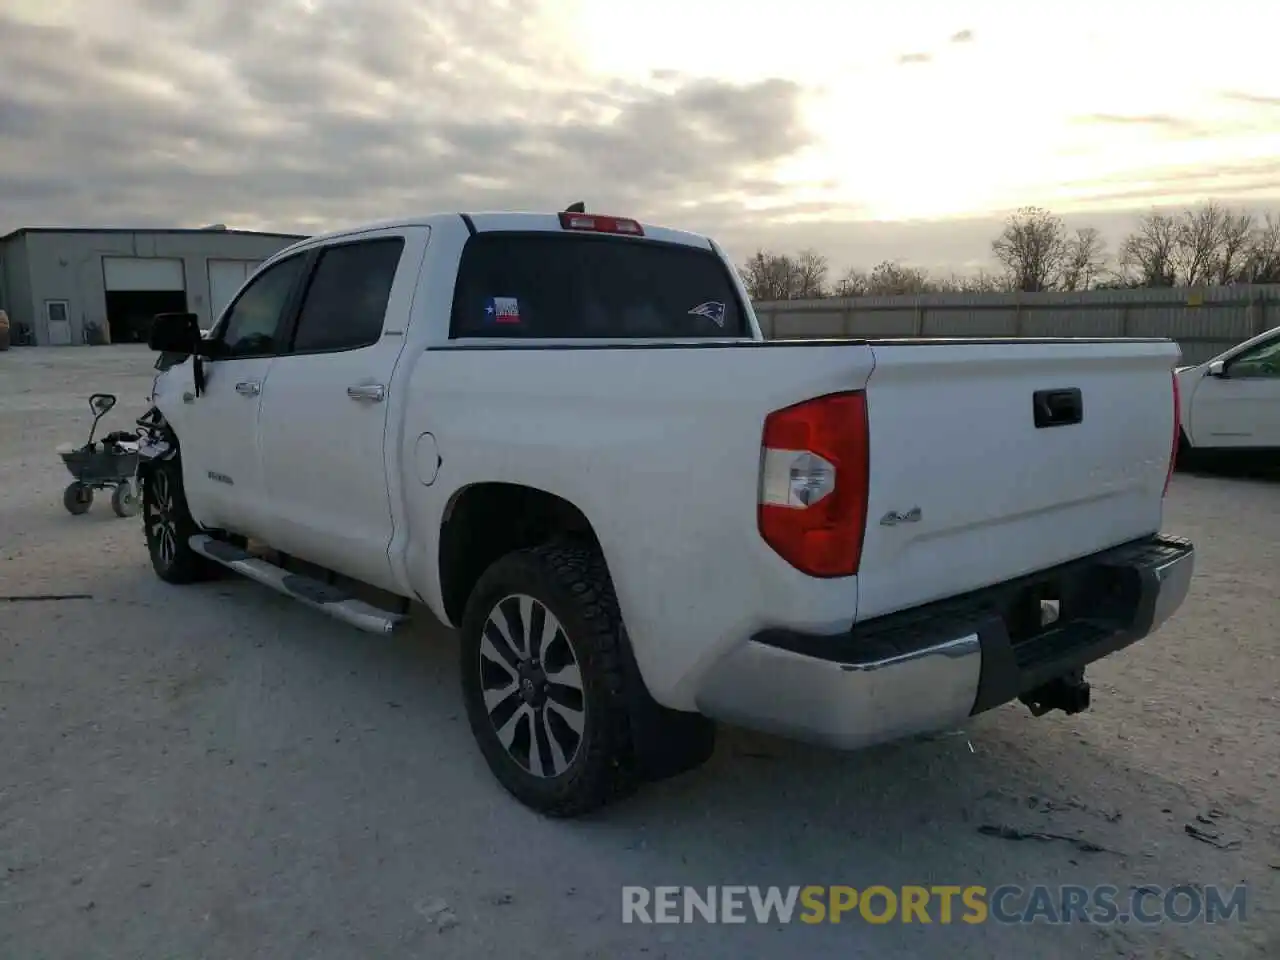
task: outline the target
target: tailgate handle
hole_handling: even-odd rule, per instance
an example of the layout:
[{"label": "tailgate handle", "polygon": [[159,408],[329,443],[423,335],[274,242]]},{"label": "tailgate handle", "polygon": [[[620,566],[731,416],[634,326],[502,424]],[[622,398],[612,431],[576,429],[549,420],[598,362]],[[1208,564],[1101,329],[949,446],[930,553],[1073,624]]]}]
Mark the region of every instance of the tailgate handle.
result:
[{"label": "tailgate handle", "polygon": [[1035,428],[1044,428],[1078,424],[1082,422],[1083,412],[1082,392],[1077,388],[1036,391],[1033,395],[1033,405]]}]

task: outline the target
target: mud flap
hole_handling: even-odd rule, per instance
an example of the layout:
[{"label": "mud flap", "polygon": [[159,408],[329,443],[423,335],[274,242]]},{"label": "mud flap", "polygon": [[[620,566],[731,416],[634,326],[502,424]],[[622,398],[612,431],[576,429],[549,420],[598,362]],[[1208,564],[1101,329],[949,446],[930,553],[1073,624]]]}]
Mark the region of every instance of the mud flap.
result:
[{"label": "mud flap", "polygon": [[700,713],[674,710],[660,705],[649,693],[634,657],[629,636],[624,629],[621,647],[627,694],[627,703],[638,770],[643,779],[653,782],[671,778],[696,768],[706,762],[714,753],[716,724]]}]

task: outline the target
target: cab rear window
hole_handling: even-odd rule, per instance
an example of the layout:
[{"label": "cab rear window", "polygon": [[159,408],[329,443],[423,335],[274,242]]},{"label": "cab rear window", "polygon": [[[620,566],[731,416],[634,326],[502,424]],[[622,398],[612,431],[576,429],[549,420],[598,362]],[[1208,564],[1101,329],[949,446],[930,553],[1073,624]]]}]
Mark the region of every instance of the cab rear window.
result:
[{"label": "cab rear window", "polygon": [[750,333],[733,281],[724,263],[713,252],[683,245],[627,238],[533,232],[529,233],[484,233],[471,237],[464,248],[455,292],[450,337],[571,338],[599,339],[636,338],[702,339],[746,337]]}]

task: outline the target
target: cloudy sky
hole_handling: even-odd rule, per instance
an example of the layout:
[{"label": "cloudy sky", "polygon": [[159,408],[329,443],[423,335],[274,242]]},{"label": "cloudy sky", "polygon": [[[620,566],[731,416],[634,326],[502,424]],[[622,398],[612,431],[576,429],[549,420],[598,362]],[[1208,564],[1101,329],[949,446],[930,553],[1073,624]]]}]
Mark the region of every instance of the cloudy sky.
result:
[{"label": "cloudy sky", "polygon": [[0,0],[0,233],[24,225],[227,225],[305,232],[409,213],[462,209],[556,209],[581,198],[592,208],[717,234],[739,258],[757,248],[819,247],[839,266],[890,258],[961,269],[983,263],[1002,211],[1035,202],[1119,236],[1138,210],[1214,197],[1262,210],[1280,207],[1280,75],[1272,50],[1280,25],[1277,0],[1076,0],[1069,4],[979,0],[385,0]]}]

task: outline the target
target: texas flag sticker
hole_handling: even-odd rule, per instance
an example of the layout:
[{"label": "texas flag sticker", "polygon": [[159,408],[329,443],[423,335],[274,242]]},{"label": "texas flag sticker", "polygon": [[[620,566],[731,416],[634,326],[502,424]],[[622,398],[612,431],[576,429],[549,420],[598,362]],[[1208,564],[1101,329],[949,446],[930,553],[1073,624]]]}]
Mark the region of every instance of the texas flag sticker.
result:
[{"label": "texas flag sticker", "polygon": [[519,309],[518,299],[513,297],[491,297],[486,300],[485,307],[485,318],[487,322],[502,324],[519,324],[521,320]]}]

